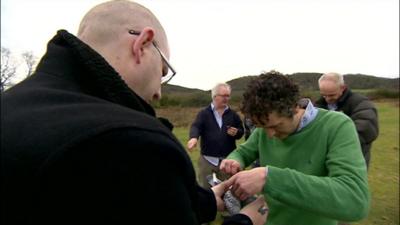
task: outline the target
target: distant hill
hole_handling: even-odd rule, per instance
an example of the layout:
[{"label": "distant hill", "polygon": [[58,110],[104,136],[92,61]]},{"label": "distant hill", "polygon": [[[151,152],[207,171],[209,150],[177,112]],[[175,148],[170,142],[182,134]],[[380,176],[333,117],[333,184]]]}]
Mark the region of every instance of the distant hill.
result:
[{"label": "distant hill", "polygon": [[353,89],[390,89],[399,90],[399,78],[384,78],[367,75],[359,74],[348,74],[344,76],[344,77],[346,84],[347,84]]},{"label": "distant hill", "polygon": [[[371,99],[384,98],[399,98],[399,78],[384,78],[360,74],[344,74],[345,83],[353,90],[364,94]],[[167,84],[162,87],[163,98],[153,106],[157,107],[180,106],[182,107],[203,106],[209,104],[211,100],[210,90],[206,91]],[[300,86],[301,95],[315,100],[319,97],[318,84],[318,80],[322,73],[296,73],[292,74],[287,74],[287,76]],[[250,80],[255,78],[257,76],[244,76],[239,78],[228,81],[226,82],[231,85],[233,91],[231,100],[231,104],[238,105],[242,99],[242,95]]]},{"label": "distant hill", "polygon": [[196,93],[202,93],[205,91],[198,89],[196,89],[188,88],[176,85],[171,85],[167,84],[162,87],[162,93],[165,94],[175,94],[179,93],[183,94]]},{"label": "distant hill", "polygon": [[[352,89],[390,89],[399,90],[399,78],[387,78],[377,77],[369,75],[357,74],[345,74],[344,77],[345,83]],[[293,81],[299,85],[300,89],[304,91],[309,90],[313,91],[318,90],[318,79],[323,74],[319,73],[296,73],[292,74],[287,74]],[[198,89],[192,89],[174,85],[165,85],[163,89],[163,93],[168,94],[178,94],[201,93],[206,91]],[[234,92],[242,92],[246,89],[248,82],[257,76],[244,76],[226,82],[230,84]]]},{"label": "distant hill", "polygon": [[[345,83],[352,89],[395,89],[399,90],[399,78],[387,78],[377,77],[369,75],[357,74],[345,74],[344,77]],[[295,73],[289,76],[300,86],[301,90],[318,90],[318,79],[323,74],[319,73]]]}]

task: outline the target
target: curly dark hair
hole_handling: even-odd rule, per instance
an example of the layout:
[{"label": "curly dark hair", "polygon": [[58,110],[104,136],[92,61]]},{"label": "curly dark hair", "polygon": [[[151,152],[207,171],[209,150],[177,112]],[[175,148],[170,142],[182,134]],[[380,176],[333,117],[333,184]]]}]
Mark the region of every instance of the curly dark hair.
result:
[{"label": "curly dark hair", "polygon": [[243,99],[240,108],[241,112],[246,116],[256,120],[261,123],[263,118],[264,119],[268,120],[268,115],[275,111],[281,116],[292,117],[294,114],[294,109],[297,104],[297,102],[300,98],[299,90],[298,86],[294,83],[286,76],[276,71],[269,71],[271,72],[263,73],[256,78],[250,81],[243,95]]}]

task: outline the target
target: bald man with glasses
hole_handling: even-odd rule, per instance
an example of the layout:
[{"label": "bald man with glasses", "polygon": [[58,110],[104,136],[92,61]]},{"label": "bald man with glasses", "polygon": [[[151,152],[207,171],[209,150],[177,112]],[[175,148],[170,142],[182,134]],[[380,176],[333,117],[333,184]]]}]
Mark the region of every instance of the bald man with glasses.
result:
[{"label": "bald man with glasses", "polygon": [[[47,50],[32,76],[2,93],[1,152],[2,165],[1,220],[2,224],[142,224],[197,224],[214,220],[217,210],[223,211],[224,205],[221,197],[229,188],[229,184],[223,183],[210,189],[201,189],[196,182],[194,168],[185,150],[168,127],[156,118],[155,112],[150,103],[161,98],[161,85],[168,82],[176,73],[168,60],[170,55],[166,33],[157,18],[146,8],[136,3],[121,0],[102,3],[91,9],[83,18],[76,36],[62,29],[48,43]],[[256,212],[266,207],[264,200],[260,198],[236,215],[227,219],[224,224],[264,224],[267,215]]]},{"label": "bald man with glasses", "polygon": [[321,97],[316,102],[316,106],[325,109],[342,112],[352,119],[356,127],[362,151],[367,167],[369,167],[370,157],[371,159],[371,149],[373,141],[378,137],[379,132],[378,115],[377,110],[373,103],[367,97],[357,93],[352,92],[349,87],[345,84],[343,75],[337,73],[331,72],[322,75],[318,81]]}]

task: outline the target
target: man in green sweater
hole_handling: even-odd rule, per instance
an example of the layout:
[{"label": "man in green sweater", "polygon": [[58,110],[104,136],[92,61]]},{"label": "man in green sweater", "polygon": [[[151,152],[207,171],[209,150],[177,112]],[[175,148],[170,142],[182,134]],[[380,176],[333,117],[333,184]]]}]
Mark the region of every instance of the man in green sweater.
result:
[{"label": "man in green sweater", "polygon": [[[315,108],[309,99],[300,99],[298,86],[278,72],[271,71],[251,81],[243,96],[243,102],[241,108],[243,114],[250,117],[257,127],[249,139],[230,154],[220,165],[220,169],[229,174],[235,174],[227,181],[232,187],[231,191],[242,200],[257,193],[263,193],[270,208],[267,225],[335,225],[340,221],[356,221],[368,216],[370,197],[368,186],[366,165],[361,152],[357,134],[354,124],[350,118],[341,113]],[[248,166],[256,159],[260,160],[261,167],[239,172]]]}]

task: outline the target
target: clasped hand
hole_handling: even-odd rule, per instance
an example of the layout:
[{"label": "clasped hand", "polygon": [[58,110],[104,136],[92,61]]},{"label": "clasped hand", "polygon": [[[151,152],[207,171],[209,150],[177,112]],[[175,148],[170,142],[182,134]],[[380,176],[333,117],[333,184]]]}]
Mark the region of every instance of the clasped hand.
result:
[{"label": "clasped hand", "polygon": [[228,135],[233,136],[235,136],[237,134],[238,130],[238,129],[234,127],[228,126],[227,131]]},{"label": "clasped hand", "polygon": [[253,195],[261,192],[265,184],[267,176],[266,169],[265,167],[259,167],[249,170],[239,172],[241,169],[240,165],[236,160],[226,159],[221,162],[220,170],[228,174],[234,175],[230,179],[226,181],[227,185],[231,188],[232,193],[242,201]]}]

